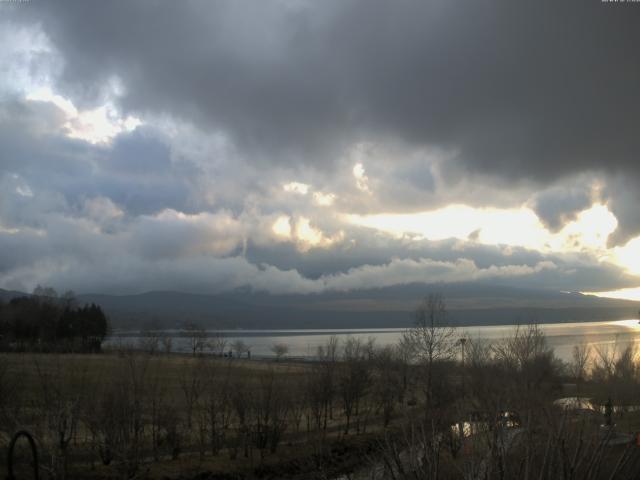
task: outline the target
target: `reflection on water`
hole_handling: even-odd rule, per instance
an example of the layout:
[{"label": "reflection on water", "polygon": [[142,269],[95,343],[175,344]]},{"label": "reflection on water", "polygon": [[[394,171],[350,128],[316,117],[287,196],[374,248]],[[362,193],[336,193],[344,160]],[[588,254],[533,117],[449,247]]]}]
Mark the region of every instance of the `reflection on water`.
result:
[{"label": "reflection on water", "polygon": [[598,412],[602,410],[602,408],[593,404],[590,399],[586,398],[578,397],[568,397],[564,398],[560,398],[554,401],[554,404],[567,410],[587,410],[591,411]]},{"label": "reflection on water", "polygon": [[[271,347],[276,343],[288,344],[290,357],[314,357],[318,346],[323,345],[334,335],[343,340],[349,336],[359,337],[365,340],[374,337],[377,345],[381,346],[398,343],[404,329],[383,328],[381,329],[333,329],[293,330],[225,330],[208,332],[211,336],[222,332],[230,344],[237,340],[241,340],[250,347],[252,357],[272,357]],[[585,343],[597,348],[609,348],[615,344],[622,349],[640,339],[640,324],[637,319],[615,321],[548,324],[542,324],[541,328],[547,336],[548,343],[555,351],[557,356],[566,361],[570,361],[573,345]],[[495,326],[460,327],[458,334],[462,337],[492,341],[497,341],[512,335],[516,327],[512,325]],[[173,337],[173,351],[190,352],[189,339],[176,330],[165,332]],[[134,346],[138,343],[139,337],[136,333],[122,333],[107,340],[108,345],[128,344]]]},{"label": "reflection on water", "polygon": [[494,428],[505,429],[516,428],[520,427],[520,420],[515,412],[506,411],[501,413],[492,421],[485,419],[478,418],[474,420],[460,421],[450,426],[453,435],[459,438],[468,438],[488,431]]}]

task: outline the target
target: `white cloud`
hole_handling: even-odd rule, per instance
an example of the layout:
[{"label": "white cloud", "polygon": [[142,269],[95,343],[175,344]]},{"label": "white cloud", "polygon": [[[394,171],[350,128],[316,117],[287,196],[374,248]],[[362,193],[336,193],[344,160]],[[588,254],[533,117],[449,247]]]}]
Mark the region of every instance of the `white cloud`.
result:
[{"label": "white cloud", "polygon": [[369,183],[369,179],[366,174],[364,166],[362,163],[357,163],[353,166],[352,173],[355,178],[356,182],[356,187],[361,191],[366,192],[370,192]]},{"label": "white cloud", "polygon": [[63,60],[39,25],[19,26],[5,21],[0,23],[0,94],[7,92],[22,94],[27,93],[52,83],[54,78],[59,74],[63,66]]},{"label": "white cloud", "polygon": [[16,193],[24,197],[33,197],[33,193],[31,189],[28,185],[24,184],[25,185],[20,185],[16,186]]},{"label": "white cloud", "polygon": [[186,256],[201,254],[210,254],[218,256],[223,256],[231,253],[242,244],[245,237],[245,228],[241,221],[225,211],[213,213],[205,212],[194,214],[188,214],[171,209],[167,209],[154,215],[147,215],[139,217],[131,232],[131,249],[137,249],[142,255],[155,258]]},{"label": "white cloud", "polygon": [[640,237],[635,237],[621,247],[615,247],[613,250],[612,257],[614,261],[625,268],[632,274],[640,276]]},{"label": "white cloud", "polygon": [[328,276],[322,279],[326,289],[344,291],[366,288],[380,288],[394,285],[421,282],[426,283],[457,282],[527,276],[546,270],[556,270],[556,265],[549,261],[542,261],[534,266],[522,265],[492,266],[485,268],[480,268],[470,259],[459,259],[453,262],[436,261],[424,258],[417,260],[396,258],[386,264],[376,266],[366,265],[352,269],[345,273]]},{"label": "white cloud", "polygon": [[336,195],[332,193],[314,192],[313,197],[315,204],[319,206],[332,206],[336,199]]},{"label": "white cloud", "polygon": [[589,251],[606,257],[606,242],[609,235],[615,230],[617,223],[615,217],[604,205],[595,205],[579,213],[574,221],[569,222],[557,233],[550,232],[531,209],[523,207],[514,209],[476,208],[464,205],[451,205],[440,209],[424,212],[405,214],[347,215],[344,218],[346,222],[382,231],[400,237],[407,235],[420,239],[441,240],[451,238],[476,242],[489,245],[499,245],[518,246],[544,252]]},{"label": "white cloud", "polygon": [[344,239],[344,233],[341,231],[332,236],[327,236],[318,228],[312,225],[310,220],[308,218],[301,216],[296,223],[295,234],[299,250],[305,252],[312,248],[327,248]]},{"label": "white cloud", "polygon": [[284,191],[290,193],[294,193],[302,195],[306,195],[309,191],[310,185],[304,183],[298,182],[290,182],[282,186]]},{"label": "white cloud", "polygon": [[278,217],[272,226],[272,231],[278,236],[286,239],[290,239],[292,234],[292,230],[291,226],[290,217],[286,215],[283,215]]},{"label": "white cloud", "polygon": [[63,126],[65,132],[68,137],[83,140],[93,144],[101,144],[108,143],[120,133],[132,131],[143,123],[139,118],[132,116],[122,117],[111,101],[93,109],[79,111],[70,100],[52,92],[49,87],[42,87],[27,94],[26,100],[52,103],[62,111],[66,117]]}]

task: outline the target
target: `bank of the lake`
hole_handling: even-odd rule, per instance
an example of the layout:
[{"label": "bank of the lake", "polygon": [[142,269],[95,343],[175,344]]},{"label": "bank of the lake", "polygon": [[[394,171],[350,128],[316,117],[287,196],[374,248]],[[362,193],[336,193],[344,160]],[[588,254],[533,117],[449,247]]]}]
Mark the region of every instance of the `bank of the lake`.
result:
[{"label": "bank of the lake", "polygon": [[[271,349],[274,344],[285,344],[288,348],[287,356],[308,359],[314,358],[318,347],[325,344],[333,336],[343,340],[351,336],[366,339],[373,338],[378,346],[394,344],[399,341],[405,329],[389,328],[373,328],[367,329],[234,330],[207,330],[206,335],[211,338],[223,336],[227,346],[226,350],[237,341],[242,341],[250,351],[252,356],[257,358],[270,357],[274,355]],[[548,323],[540,325],[556,355],[563,360],[569,360],[574,345],[585,343],[594,347],[605,348],[616,345],[621,349],[640,339],[640,322],[636,319],[613,321],[561,323]],[[491,342],[498,341],[511,335],[518,325],[490,325],[488,326],[459,326],[457,334],[460,338],[480,339]],[[105,343],[105,347],[129,346],[135,348],[140,345],[144,334],[139,331],[116,331]],[[165,330],[159,333],[171,337],[173,352],[190,352],[190,333],[182,330]]]}]

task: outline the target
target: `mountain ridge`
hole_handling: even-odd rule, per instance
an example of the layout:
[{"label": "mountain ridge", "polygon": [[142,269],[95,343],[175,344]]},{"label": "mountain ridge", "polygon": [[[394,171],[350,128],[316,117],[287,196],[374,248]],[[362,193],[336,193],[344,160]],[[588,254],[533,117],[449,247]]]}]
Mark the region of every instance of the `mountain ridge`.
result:
[{"label": "mountain ridge", "polygon": [[[217,294],[189,293],[177,291],[153,291],[123,295],[101,294],[81,294],[77,296],[78,303],[97,303],[103,308],[117,329],[134,329],[152,325],[165,328],[180,326],[186,322],[198,323],[207,328],[261,328],[265,329],[290,328],[358,328],[409,327],[413,320],[412,314],[422,297],[437,291],[444,296],[451,321],[463,325],[480,325],[536,322],[545,323],[626,319],[637,317],[640,302],[596,297],[575,292],[561,292],[538,289],[527,289],[501,285],[482,285],[466,283],[448,284],[431,284],[415,283],[389,287],[343,292],[277,295],[243,289]],[[0,289],[0,297],[6,301],[10,298],[29,294]]]}]

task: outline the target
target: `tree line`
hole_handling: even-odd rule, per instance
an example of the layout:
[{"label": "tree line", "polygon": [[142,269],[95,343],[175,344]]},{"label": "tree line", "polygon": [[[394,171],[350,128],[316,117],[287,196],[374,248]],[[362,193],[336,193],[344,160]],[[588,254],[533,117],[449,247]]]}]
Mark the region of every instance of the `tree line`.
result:
[{"label": "tree line", "polygon": [[0,349],[7,351],[76,352],[100,352],[102,343],[109,332],[109,321],[101,307],[95,304],[78,305],[72,291],[60,296],[52,289],[38,286],[31,296],[16,297],[5,303],[0,300]]}]

